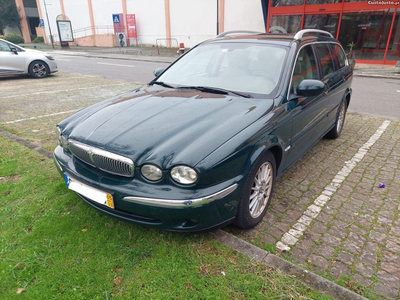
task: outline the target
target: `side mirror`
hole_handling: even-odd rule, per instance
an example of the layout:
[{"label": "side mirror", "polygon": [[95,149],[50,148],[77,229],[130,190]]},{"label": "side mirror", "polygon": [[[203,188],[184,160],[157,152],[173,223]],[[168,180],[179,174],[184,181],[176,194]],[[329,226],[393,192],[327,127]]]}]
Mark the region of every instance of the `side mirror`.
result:
[{"label": "side mirror", "polygon": [[155,77],[157,77],[166,69],[162,68],[158,68],[156,69],[155,69],[153,73]]},{"label": "side mirror", "polygon": [[15,54],[18,55],[18,52],[16,48],[14,47],[10,47],[11,51]]},{"label": "side mirror", "polygon": [[323,93],[326,89],[325,85],[322,81],[318,80],[309,79],[305,79],[298,85],[296,91],[299,96],[311,97],[312,96],[317,96]]}]

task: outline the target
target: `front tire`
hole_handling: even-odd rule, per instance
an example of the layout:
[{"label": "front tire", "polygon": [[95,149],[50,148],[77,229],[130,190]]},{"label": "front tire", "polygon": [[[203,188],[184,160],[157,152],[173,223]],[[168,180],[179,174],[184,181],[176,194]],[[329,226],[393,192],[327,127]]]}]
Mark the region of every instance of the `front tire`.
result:
[{"label": "front tire", "polygon": [[45,63],[42,61],[34,61],[30,64],[29,69],[29,73],[31,77],[36,78],[44,78],[48,76],[49,72],[49,68],[46,63]]},{"label": "front tire", "polygon": [[342,103],[339,109],[339,111],[336,119],[335,126],[327,133],[325,137],[331,139],[335,139],[339,137],[342,131],[345,120],[346,113],[347,109],[347,103],[346,98]]},{"label": "front tire", "polygon": [[253,166],[246,181],[238,207],[238,211],[236,217],[235,222],[237,226],[243,229],[251,228],[257,225],[263,218],[270,204],[276,175],[276,164],[274,156],[271,152],[267,151]]}]

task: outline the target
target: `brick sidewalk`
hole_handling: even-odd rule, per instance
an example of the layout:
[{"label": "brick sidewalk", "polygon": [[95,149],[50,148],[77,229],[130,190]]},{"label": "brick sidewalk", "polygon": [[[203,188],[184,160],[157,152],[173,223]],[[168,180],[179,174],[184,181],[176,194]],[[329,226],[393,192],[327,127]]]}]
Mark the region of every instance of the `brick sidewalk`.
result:
[{"label": "brick sidewalk", "polygon": [[[346,287],[355,291],[366,289],[371,297],[375,298],[381,295],[393,299],[399,296],[400,280],[400,221],[399,217],[400,201],[400,122],[391,121],[388,127],[360,161],[355,166],[339,187],[330,195],[329,200],[315,219],[311,219],[310,225],[298,237],[299,241],[286,252],[276,251],[282,256],[329,279],[343,281]],[[263,222],[253,230],[241,231],[231,225],[228,230],[243,239],[265,249],[270,249],[288,233],[318,196],[331,184],[336,175],[371,137],[385,120],[357,115],[348,115],[342,135],[338,140],[322,140],[315,146],[281,178],[277,182],[271,206]],[[379,188],[379,183],[385,183],[386,188]]]}]

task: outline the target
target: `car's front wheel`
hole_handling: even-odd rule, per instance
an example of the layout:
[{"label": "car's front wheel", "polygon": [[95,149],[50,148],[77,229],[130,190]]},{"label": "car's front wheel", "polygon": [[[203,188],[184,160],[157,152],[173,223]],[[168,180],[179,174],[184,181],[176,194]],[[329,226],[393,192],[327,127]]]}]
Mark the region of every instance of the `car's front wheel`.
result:
[{"label": "car's front wheel", "polygon": [[266,212],[271,201],[271,197],[275,181],[276,171],[276,164],[274,156],[271,152],[267,151],[255,164],[252,168],[250,172],[242,193],[242,195],[238,206],[238,210],[235,222],[238,227],[245,229],[254,227],[262,220]]},{"label": "car's front wheel", "polygon": [[47,64],[42,61],[35,61],[31,63],[29,67],[29,74],[34,78],[46,78],[49,73],[49,68],[47,65]]},{"label": "car's front wheel", "polygon": [[326,138],[335,139],[339,137],[342,131],[345,120],[346,113],[347,109],[347,103],[346,98],[342,103],[339,109],[336,120],[335,125],[325,136]]}]

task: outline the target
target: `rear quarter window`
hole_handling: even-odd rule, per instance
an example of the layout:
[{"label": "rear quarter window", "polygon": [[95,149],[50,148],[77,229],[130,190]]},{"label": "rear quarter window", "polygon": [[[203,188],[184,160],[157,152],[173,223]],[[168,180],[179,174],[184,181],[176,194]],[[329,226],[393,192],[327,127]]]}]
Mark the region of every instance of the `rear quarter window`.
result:
[{"label": "rear quarter window", "polygon": [[333,58],[331,52],[329,48],[330,48],[328,43],[320,43],[315,45],[321,65],[323,78],[325,78],[329,76],[335,72]]},{"label": "rear quarter window", "polygon": [[346,64],[346,56],[344,52],[341,47],[337,44],[333,44],[334,48],[335,57],[336,56],[338,61],[339,67],[340,68],[344,67]]}]

